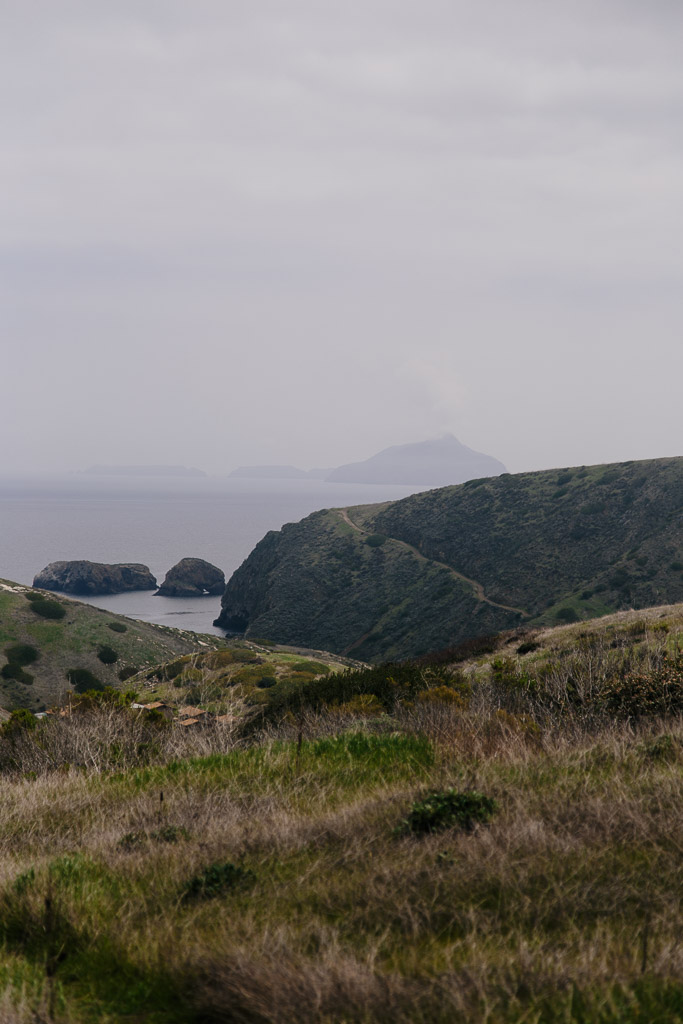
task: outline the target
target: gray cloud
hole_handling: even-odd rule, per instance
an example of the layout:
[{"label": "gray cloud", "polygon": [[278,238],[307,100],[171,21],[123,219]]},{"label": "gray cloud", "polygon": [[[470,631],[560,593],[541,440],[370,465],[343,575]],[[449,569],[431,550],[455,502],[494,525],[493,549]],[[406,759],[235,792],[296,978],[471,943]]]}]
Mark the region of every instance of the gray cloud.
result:
[{"label": "gray cloud", "polygon": [[679,55],[683,13],[679,3],[600,0],[596,2],[383,0],[350,3],[140,0],[115,3],[6,3],[0,16],[0,82],[5,103],[0,151],[4,185],[0,198],[0,325],[7,382],[0,412],[2,436],[14,435],[3,465],[73,468],[95,461],[187,461],[216,471],[242,462],[284,459],[312,466],[364,457],[380,447],[448,430],[518,469],[680,452],[682,165],[683,72]]}]

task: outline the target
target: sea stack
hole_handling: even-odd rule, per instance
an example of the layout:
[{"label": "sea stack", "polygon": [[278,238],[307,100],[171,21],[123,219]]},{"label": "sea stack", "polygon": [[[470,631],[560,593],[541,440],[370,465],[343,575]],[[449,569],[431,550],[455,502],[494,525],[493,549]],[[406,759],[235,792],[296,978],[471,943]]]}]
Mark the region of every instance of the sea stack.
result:
[{"label": "sea stack", "polygon": [[208,595],[221,595],[225,588],[225,577],[223,571],[203,559],[187,557],[182,559],[168,571],[164,580],[157,592],[158,596],[175,597],[192,597]]},{"label": "sea stack", "polygon": [[52,562],[34,577],[33,586],[42,589],[78,595],[91,596],[123,593],[131,591],[148,590],[155,589],[158,585],[148,566],[138,563],[103,564],[84,560]]}]

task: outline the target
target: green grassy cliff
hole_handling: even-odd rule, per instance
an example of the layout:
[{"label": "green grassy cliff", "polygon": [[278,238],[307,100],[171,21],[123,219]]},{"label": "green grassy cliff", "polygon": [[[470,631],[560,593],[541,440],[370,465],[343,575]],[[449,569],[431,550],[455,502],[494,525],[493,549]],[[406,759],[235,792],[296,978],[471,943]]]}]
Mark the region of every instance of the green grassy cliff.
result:
[{"label": "green grassy cliff", "polygon": [[277,642],[323,648],[366,660],[413,656],[463,639],[521,625],[573,621],[622,609],[683,600],[683,457],[486,478],[423,493],[388,504],[319,512],[266,536],[227,583],[218,624],[230,629],[267,637]]},{"label": "green grassy cliff", "polygon": [[34,711],[61,701],[67,689],[76,690],[98,686],[121,686],[126,675],[178,655],[223,645],[219,637],[205,636],[129,619],[87,604],[0,579],[0,706],[7,708],[26,707]]}]

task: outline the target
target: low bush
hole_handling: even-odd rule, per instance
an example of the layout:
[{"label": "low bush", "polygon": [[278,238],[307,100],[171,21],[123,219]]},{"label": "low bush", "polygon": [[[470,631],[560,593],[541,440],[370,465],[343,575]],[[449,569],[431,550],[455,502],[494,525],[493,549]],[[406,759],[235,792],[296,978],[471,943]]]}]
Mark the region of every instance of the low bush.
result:
[{"label": "low bush", "polygon": [[183,890],[183,900],[203,900],[221,896],[253,880],[253,873],[231,862],[213,864],[189,880]]},{"label": "low bush", "polygon": [[670,734],[664,734],[653,739],[643,742],[640,747],[640,751],[645,759],[654,762],[672,763],[678,760],[681,753],[681,744],[677,737]]},{"label": "low bush", "polygon": [[527,641],[520,644],[517,648],[517,654],[522,655],[533,652],[539,649],[540,645],[539,643],[532,641]]},{"label": "low bush", "polygon": [[16,644],[5,649],[5,652],[8,662],[24,667],[33,663],[39,658],[39,651],[34,647],[27,644]]},{"label": "low bush", "polygon": [[125,624],[115,620],[111,622],[107,623],[109,629],[117,633],[123,633],[127,632],[127,627]]},{"label": "low bush", "polygon": [[31,607],[34,612],[43,618],[55,620],[62,620],[66,615],[66,610],[60,602],[45,598],[31,601]]},{"label": "low bush", "polygon": [[119,656],[117,651],[108,645],[103,645],[98,649],[97,656],[100,661],[106,665],[114,664],[118,660]]},{"label": "low bush", "polygon": [[119,670],[117,674],[120,681],[125,681],[133,676],[137,674],[138,669],[134,666],[129,665],[125,665]]},{"label": "low bush", "polygon": [[488,822],[493,816],[498,808],[495,800],[477,791],[467,791],[459,792],[452,789],[430,792],[421,800],[414,803],[407,817],[400,827],[401,831],[417,834],[431,833],[453,828],[468,832],[472,831],[476,825]]},{"label": "low bush", "polygon": [[381,547],[386,542],[387,538],[385,535],[379,534],[370,534],[365,540],[365,544],[370,547],[373,548]]},{"label": "low bush", "polygon": [[69,681],[77,693],[84,694],[89,690],[98,691],[104,690],[104,687],[100,680],[91,672],[87,669],[81,668],[71,668],[66,674]]},{"label": "low bush", "polygon": [[34,677],[23,669],[21,665],[9,661],[0,671],[0,676],[4,679],[9,680],[11,679],[29,685],[34,682]]},{"label": "low bush", "polygon": [[555,617],[556,621],[564,623],[571,623],[578,622],[580,618],[575,608],[571,606],[564,606],[556,610]]}]

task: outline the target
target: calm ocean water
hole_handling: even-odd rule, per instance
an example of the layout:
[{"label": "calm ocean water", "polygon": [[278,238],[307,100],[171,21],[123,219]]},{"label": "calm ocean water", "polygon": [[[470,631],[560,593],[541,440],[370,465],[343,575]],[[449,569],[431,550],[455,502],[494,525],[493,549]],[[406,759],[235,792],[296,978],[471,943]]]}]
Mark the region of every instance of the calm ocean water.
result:
[{"label": "calm ocean water", "polygon": [[[298,520],[318,509],[391,500],[414,493],[414,486],[330,484],[317,481],[273,481],[218,478],[143,480],[132,478],[100,478],[73,474],[69,478],[39,479],[0,479],[0,577],[26,584],[50,561],[81,559],[102,562],[141,562],[147,565],[160,583],[168,569],[182,557],[201,557],[222,568],[228,578],[267,531]],[[84,599],[131,617],[192,630],[219,633],[211,624],[220,609],[220,597],[177,599],[157,597],[151,591]]]}]

